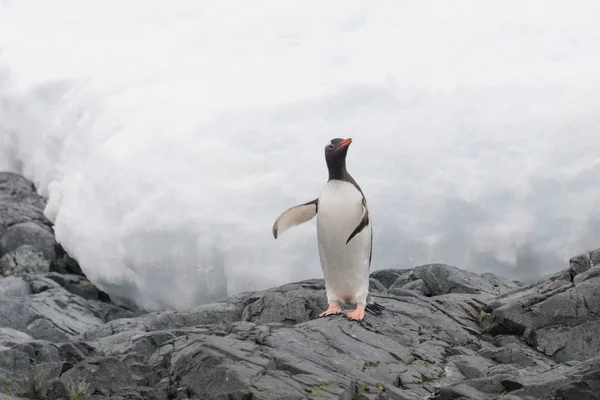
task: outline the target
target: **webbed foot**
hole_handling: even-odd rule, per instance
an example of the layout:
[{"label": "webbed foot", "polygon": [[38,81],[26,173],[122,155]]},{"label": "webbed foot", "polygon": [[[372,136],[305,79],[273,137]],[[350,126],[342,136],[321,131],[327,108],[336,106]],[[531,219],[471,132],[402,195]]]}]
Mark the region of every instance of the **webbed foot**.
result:
[{"label": "webbed foot", "polygon": [[354,311],[346,313],[346,317],[351,320],[353,320],[360,321],[364,319],[365,311],[365,305],[361,303],[358,303],[356,308]]},{"label": "webbed foot", "polygon": [[340,314],[342,311],[339,301],[332,301],[329,305],[328,309],[319,315],[319,318],[328,316],[333,315]]}]

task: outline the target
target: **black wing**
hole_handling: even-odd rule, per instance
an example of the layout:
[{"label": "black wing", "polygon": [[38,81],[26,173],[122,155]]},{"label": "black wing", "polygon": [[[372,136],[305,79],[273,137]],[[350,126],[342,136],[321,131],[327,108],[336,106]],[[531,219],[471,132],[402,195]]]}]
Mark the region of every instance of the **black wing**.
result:
[{"label": "black wing", "polygon": [[368,210],[366,205],[366,201],[364,197],[363,196],[362,207],[363,212],[362,217],[357,226],[346,241],[346,244],[348,244],[350,240],[363,230],[366,226],[370,223]]}]

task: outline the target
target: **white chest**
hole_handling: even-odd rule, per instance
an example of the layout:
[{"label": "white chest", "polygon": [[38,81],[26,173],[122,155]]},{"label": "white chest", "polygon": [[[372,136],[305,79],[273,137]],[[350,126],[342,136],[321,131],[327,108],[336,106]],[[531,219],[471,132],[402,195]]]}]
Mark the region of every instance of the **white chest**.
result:
[{"label": "white chest", "polygon": [[318,230],[321,237],[326,236],[331,240],[338,236],[341,240],[345,240],[357,226],[362,216],[362,195],[356,187],[349,182],[333,180],[327,183],[323,190],[319,199],[318,207],[317,222]]},{"label": "white chest", "polygon": [[370,226],[366,227],[348,243],[348,239],[357,227],[363,215],[362,193],[351,183],[340,181],[329,181],[319,198],[317,218],[317,230],[319,253],[321,264],[325,279],[328,301],[338,299],[346,301],[365,303],[369,285],[369,265],[371,242],[371,231]]}]

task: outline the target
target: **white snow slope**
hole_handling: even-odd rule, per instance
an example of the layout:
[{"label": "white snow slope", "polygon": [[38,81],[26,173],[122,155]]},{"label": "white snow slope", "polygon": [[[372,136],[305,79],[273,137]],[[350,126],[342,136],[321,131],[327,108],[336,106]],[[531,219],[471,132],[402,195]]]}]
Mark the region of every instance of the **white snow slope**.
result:
[{"label": "white snow slope", "polygon": [[0,169],[24,173],[49,200],[46,213],[55,224],[57,237],[93,281],[148,308],[182,308],[203,302],[200,272],[224,266],[230,294],[321,275],[316,246],[315,220],[287,232],[277,241],[271,235],[272,222],[285,208],[316,198],[328,177],[322,151],[331,137],[353,137],[347,165],[368,196],[374,227],[373,269],[443,262],[479,272],[489,271],[525,280],[563,268],[571,255],[600,246],[600,2],[593,0],[424,1],[416,0],[156,1],[0,0]]}]

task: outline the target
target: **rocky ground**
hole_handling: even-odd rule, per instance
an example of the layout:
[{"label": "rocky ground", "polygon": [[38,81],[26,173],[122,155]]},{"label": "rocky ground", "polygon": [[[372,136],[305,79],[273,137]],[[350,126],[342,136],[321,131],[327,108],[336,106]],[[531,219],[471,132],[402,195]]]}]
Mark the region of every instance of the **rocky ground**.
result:
[{"label": "rocky ground", "polygon": [[0,178],[0,399],[202,399],[478,399],[537,399],[600,400],[600,249],[574,257],[569,268],[529,287],[491,274],[477,275],[443,264],[425,265],[406,270],[385,270],[372,273],[371,286],[375,300],[387,308],[381,315],[368,315],[362,323],[352,322],[340,316],[317,320],[316,315],[326,308],[323,280],[302,281],[261,292],[241,294],[187,311],[146,313],[116,304],[86,279],[77,265],[55,242],[51,224],[42,215],[44,200],[37,195],[31,183],[17,175],[3,173]]}]

